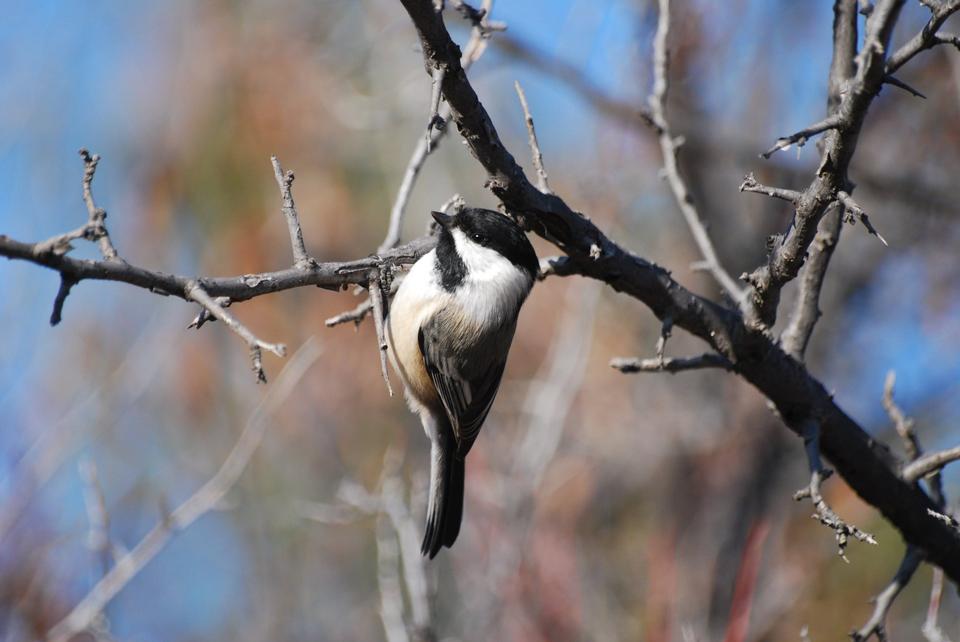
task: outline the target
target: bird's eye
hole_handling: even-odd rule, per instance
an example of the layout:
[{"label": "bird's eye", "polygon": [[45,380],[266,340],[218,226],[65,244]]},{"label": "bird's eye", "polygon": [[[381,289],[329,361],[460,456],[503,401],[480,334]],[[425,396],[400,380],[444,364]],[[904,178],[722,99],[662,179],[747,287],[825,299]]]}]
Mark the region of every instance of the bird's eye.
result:
[{"label": "bird's eye", "polygon": [[482,243],[484,239],[483,235],[479,233],[473,233],[471,237],[474,242],[478,243]]}]

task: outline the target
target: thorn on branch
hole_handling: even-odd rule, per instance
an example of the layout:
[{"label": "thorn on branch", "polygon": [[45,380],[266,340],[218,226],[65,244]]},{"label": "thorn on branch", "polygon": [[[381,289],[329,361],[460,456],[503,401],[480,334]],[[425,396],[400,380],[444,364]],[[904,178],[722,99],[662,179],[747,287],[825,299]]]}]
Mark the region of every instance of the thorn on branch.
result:
[{"label": "thorn on branch", "polygon": [[[199,329],[207,322],[213,322],[217,320],[207,309],[201,306],[201,309],[187,327],[189,329]],[[231,307],[230,306],[232,302],[230,298],[225,296],[213,298],[216,303],[223,308]]]},{"label": "thorn on branch", "polygon": [[548,180],[548,176],[543,163],[543,159],[536,134],[533,118],[531,114],[525,94],[519,82],[515,81],[514,86],[523,110],[524,114],[533,163],[538,177],[537,186],[538,190],[542,193],[548,194],[552,193],[549,187]]},{"label": "thorn on branch", "polygon": [[59,288],[54,300],[53,308],[49,322],[51,326],[56,326],[61,322],[64,303],[73,286],[79,283],[77,279],[61,271]]},{"label": "thorn on branch", "polygon": [[875,236],[882,242],[884,246],[889,246],[884,237],[873,227],[866,212],[854,201],[850,194],[844,191],[837,192],[837,199],[848,214],[855,218],[848,217],[847,221],[859,220],[862,223],[869,233]]},{"label": "thorn on branch", "polygon": [[838,114],[834,114],[806,128],[787,137],[779,138],[774,146],[761,154],[761,158],[768,159],[778,151],[787,149],[795,144],[802,147],[810,137],[814,136],[828,130],[838,128],[842,122],[842,117]]},{"label": "thorn on branch", "polygon": [[925,95],[908,84],[898,79],[892,75],[887,74],[884,79],[884,83],[888,84],[901,89],[916,97],[923,99],[927,98]]}]

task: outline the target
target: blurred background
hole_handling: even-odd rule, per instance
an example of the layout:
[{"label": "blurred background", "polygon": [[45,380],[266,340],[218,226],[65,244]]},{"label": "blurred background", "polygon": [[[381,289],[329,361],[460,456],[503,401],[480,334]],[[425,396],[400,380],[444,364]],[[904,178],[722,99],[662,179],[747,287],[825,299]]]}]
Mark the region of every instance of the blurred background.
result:
[{"label": "blurred background", "polygon": [[[612,356],[652,356],[660,325],[644,306],[590,281],[552,278],[536,286],[523,314],[498,399],[469,460],[464,528],[456,545],[425,566],[434,632],[448,640],[719,640],[745,620],[747,640],[823,640],[838,640],[870,615],[868,599],[889,581],[903,552],[900,536],[835,477],[826,496],[840,515],[876,535],[880,546],[850,545],[847,564],[837,557],[833,535],[790,497],[808,479],[801,444],[768,410],[757,391],[724,372],[622,375],[607,366]],[[379,245],[403,171],[426,123],[430,89],[412,26],[399,3],[389,0],[7,2],[0,31],[0,233],[34,242],[83,224],[80,146],[103,155],[93,188],[120,254],[132,263],[179,274],[233,275],[289,266],[289,245],[269,156],[296,172],[294,189],[308,249],[319,261],[363,257]],[[215,473],[269,386],[256,386],[244,345],[219,323],[187,331],[195,307],[119,284],[84,282],[73,290],[58,328],[47,324],[58,275],[22,262],[0,264],[0,558],[0,638],[10,641],[39,639],[103,577],[103,559],[90,545],[84,471],[96,470],[114,546],[128,548]],[[384,640],[383,607],[385,520],[344,506],[345,492],[379,494],[386,456],[421,535],[428,443],[399,396],[389,398],[380,379],[372,325],[324,327],[324,320],[359,303],[353,294],[301,288],[230,308],[259,337],[297,348],[313,336],[324,352],[269,421],[265,440],[224,502],[176,537],[108,605],[95,636],[120,640]],[[874,102],[851,171],[857,198],[891,246],[846,225],[825,286],[822,318],[808,353],[810,367],[861,426],[900,449],[880,402],[886,371],[897,372],[896,396],[929,450],[960,443],[960,267],[956,177],[960,172],[960,55],[941,47],[918,57],[899,75],[928,96],[925,101],[890,87]],[[690,289],[719,299],[712,280],[688,268],[699,256],[664,182],[655,138],[633,116],[649,92],[655,3],[639,0],[498,0],[492,18],[508,23],[469,74],[508,148],[529,168],[526,132],[512,83],[519,79],[527,93],[553,189],[632,251],[669,268]],[[766,236],[787,228],[787,204],[736,190],[747,171],[766,184],[802,189],[818,161],[813,144],[760,161],[757,152],[824,115],[832,14],[830,2],[677,0],[673,15],[670,115],[674,132],[685,137],[680,163],[726,267],[735,276],[764,260]],[[453,130],[429,159],[412,197],[403,238],[421,235],[428,214],[457,191],[471,204],[494,207],[483,173]],[[932,574],[923,566],[890,613],[890,639],[920,639]],[[940,618],[946,634],[960,638],[960,599],[948,585]],[[909,1],[894,40],[902,43],[924,24],[927,10]],[[678,330],[667,344],[668,356],[698,355],[703,346]],[[446,22],[461,45],[469,38],[469,24],[449,10]],[[945,474],[948,499],[960,495],[960,465]],[[266,372],[273,382],[285,362],[267,354]],[[791,309],[794,289],[787,288],[781,318]],[[537,240],[541,257],[556,252]]]}]

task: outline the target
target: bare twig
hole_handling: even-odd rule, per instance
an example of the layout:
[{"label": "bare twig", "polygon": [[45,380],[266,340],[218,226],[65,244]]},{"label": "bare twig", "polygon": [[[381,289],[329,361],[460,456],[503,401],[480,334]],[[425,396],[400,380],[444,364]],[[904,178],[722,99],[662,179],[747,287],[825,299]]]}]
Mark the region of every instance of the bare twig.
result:
[{"label": "bare twig", "polygon": [[104,259],[109,260],[118,260],[119,258],[110,238],[105,226],[105,221],[107,214],[104,209],[97,207],[92,194],[92,182],[100,158],[99,154],[91,155],[85,148],[79,151],[84,163],[84,175],[82,183],[83,199],[88,211],[88,227],[92,239],[97,241]]},{"label": "bare twig", "polygon": [[83,482],[84,499],[89,525],[87,544],[88,548],[98,557],[101,568],[101,574],[104,575],[109,572],[114,552],[110,537],[110,520],[103,491],[99,481],[96,465],[90,459],[83,459],[78,466],[79,473]]},{"label": "bare twig", "polygon": [[266,350],[280,357],[286,356],[286,348],[284,344],[276,344],[265,342],[257,337],[213,299],[196,281],[190,281],[185,288],[186,297],[197,302],[213,317],[221,321],[232,330],[246,342],[250,352],[254,371],[257,377],[258,382],[265,383],[266,377],[262,365],[262,350]]},{"label": "bare twig", "polygon": [[928,642],[949,642],[949,640],[940,628],[938,624],[938,617],[944,582],[944,573],[940,568],[934,567],[932,575],[932,580],[931,593],[926,618],[921,630],[922,633]]},{"label": "bare twig", "polygon": [[543,193],[552,193],[549,187],[548,176],[543,163],[543,159],[536,134],[533,118],[531,114],[525,94],[519,82],[515,81],[514,86],[523,110],[526,124],[533,163],[538,177],[537,187]]},{"label": "bare twig", "polygon": [[928,454],[920,457],[916,460],[905,466],[903,470],[903,476],[906,481],[911,482],[919,480],[929,474],[941,469],[946,465],[954,461],[960,460],[960,446]]},{"label": "bare twig", "polygon": [[137,545],[119,559],[111,569],[65,617],[51,629],[47,636],[47,642],[64,642],[87,629],[104,608],[166,545],[174,534],[185,529],[216,506],[237,481],[261,442],[275,410],[282,405],[306,372],[319,356],[321,350],[311,338],[298,350],[279,374],[276,382],[266,393],[251,415],[243,431],[217,473],[183,503],[154,526]]},{"label": "bare twig", "polygon": [[837,194],[837,199],[843,206],[846,212],[855,217],[862,223],[869,233],[875,236],[887,247],[888,244],[884,237],[878,233],[871,223],[867,214],[853,199],[846,191],[839,191]]},{"label": "bare twig", "polygon": [[378,520],[376,532],[377,566],[377,580],[380,596],[380,615],[387,642],[408,642],[410,639],[404,618],[403,594],[399,577],[400,559],[398,542],[388,526],[385,516]]},{"label": "bare twig", "polygon": [[276,155],[270,157],[276,179],[281,193],[282,211],[288,226],[294,262],[294,266],[303,269],[308,269],[316,265],[316,261],[309,256],[304,245],[303,235],[298,213],[296,209],[292,195],[292,184],[294,180],[294,174],[291,170],[284,173]]},{"label": "bare twig", "polygon": [[874,602],[875,606],[870,618],[861,628],[850,633],[851,639],[855,642],[864,642],[872,636],[876,636],[878,642],[883,642],[887,639],[885,627],[886,618],[891,606],[901,591],[909,582],[922,560],[922,555],[916,547],[908,546],[900,565],[893,578],[884,590],[875,597]]},{"label": "bare twig", "polygon": [[357,328],[372,309],[372,303],[369,297],[356,306],[353,310],[350,310],[326,319],[325,324],[328,327],[332,327],[349,322],[353,322]]},{"label": "bare twig", "polygon": [[804,446],[811,472],[811,479],[807,486],[794,493],[794,500],[799,501],[809,498],[815,509],[815,513],[811,516],[833,530],[838,546],[838,554],[844,561],[849,562],[845,554],[845,550],[850,536],[860,541],[872,544],[878,544],[874,537],[853,525],[849,525],[836,514],[823,498],[820,491],[821,483],[831,475],[832,471],[825,468],[822,463],[820,456],[820,428],[819,423],[812,419],[805,422]]},{"label": "bare twig", "polygon": [[892,422],[904,446],[905,452],[909,461],[914,461],[923,453],[916,433],[914,429],[914,421],[905,414],[896,403],[893,396],[896,379],[895,371],[891,370],[887,374],[885,379],[882,397],[882,404]]},{"label": "bare twig", "polygon": [[696,357],[684,358],[651,358],[647,359],[627,358],[616,358],[610,361],[610,366],[624,373],[659,372],[675,373],[689,370],[719,368],[729,371],[733,369],[733,365],[721,355],[707,353]]},{"label": "bare twig", "polygon": [[739,306],[746,292],[721,265],[703,221],[693,203],[693,199],[678,167],[678,151],[682,142],[672,134],[667,117],[667,94],[669,87],[669,54],[667,43],[670,27],[670,0],[659,0],[659,14],[656,33],[654,39],[654,84],[648,102],[653,120],[658,130],[658,137],[664,164],[663,171],[679,208],[704,259],[703,264],[705,270],[711,273],[720,285]]},{"label": "bare twig", "polygon": [[389,394],[392,398],[393,392],[389,377],[387,366],[387,355],[388,345],[385,334],[385,325],[387,312],[384,297],[381,274],[377,272],[372,275],[368,284],[371,306],[375,328],[381,373]]},{"label": "bare twig", "polygon": [[432,81],[430,105],[430,109],[424,142],[426,145],[426,152],[429,154],[432,150],[432,135],[434,130],[444,130],[447,121],[439,115],[439,111],[442,94],[442,85],[445,72],[445,68],[439,67],[433,70],[432,75]]},{"label": "bare twig", "polygon": [[[381,503],[382,509],[389,520],[398,542],[403,574],[403,579],[410,605],[411,619],[418,637],[422,639],[432,639],[432,621],[429,598],[429,591],[423,557],[420,553],[420,545],[417,525],[404,498],[401,481],[396,470],[392,471],[388,461],[384,466],[385,472],[381,494]],[[395,466],[399,468],[399,460]]]},{"label": "bare twig", "polygon": [[792,203],[796,204],[801,197],[801,193],[793,190],[766,186],[757,182],[752,172],[745,176],[745,177],[739,188],[741,192],[749,192],[762,194]]}]

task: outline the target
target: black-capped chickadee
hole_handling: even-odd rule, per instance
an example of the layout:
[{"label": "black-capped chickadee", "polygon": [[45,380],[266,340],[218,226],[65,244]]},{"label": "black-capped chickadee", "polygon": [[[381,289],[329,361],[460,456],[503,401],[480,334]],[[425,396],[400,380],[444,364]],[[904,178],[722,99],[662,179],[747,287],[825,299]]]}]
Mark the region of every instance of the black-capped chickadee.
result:
[{"label": "black-capped chickadee", "polygon": [[532,286],[538,270],[538,258],[522,229],[506,216],[490,210],[466,208],[454,215],[432,212],[440,230],[437,246],[415,263],[395,294],[388,319],[387,336],[392,365],[402,378],[409,407],[420,416],[425,432],[432,442],[429,499],[422,553],[432,559],[442,546],[451,547],[459,534],[463,507],[466,456],[474,442],[496,396],[521,307]]}]

